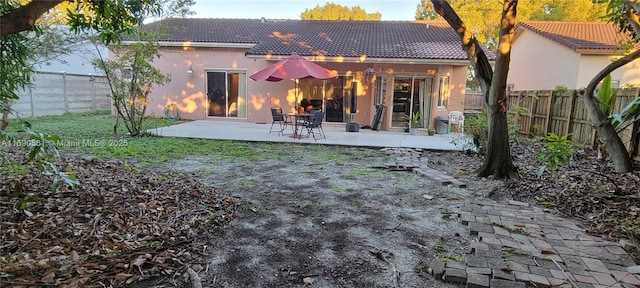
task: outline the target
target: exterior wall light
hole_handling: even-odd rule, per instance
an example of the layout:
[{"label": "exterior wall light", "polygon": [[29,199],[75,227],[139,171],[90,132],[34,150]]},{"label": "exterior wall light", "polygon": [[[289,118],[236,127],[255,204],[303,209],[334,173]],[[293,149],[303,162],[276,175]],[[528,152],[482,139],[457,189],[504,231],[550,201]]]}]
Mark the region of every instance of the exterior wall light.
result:
[{"label": "exterior wall light", "polygon": [[193,74],[193,71],[192,66],[189,66],[188,70],[187,71],[188,74]]}]

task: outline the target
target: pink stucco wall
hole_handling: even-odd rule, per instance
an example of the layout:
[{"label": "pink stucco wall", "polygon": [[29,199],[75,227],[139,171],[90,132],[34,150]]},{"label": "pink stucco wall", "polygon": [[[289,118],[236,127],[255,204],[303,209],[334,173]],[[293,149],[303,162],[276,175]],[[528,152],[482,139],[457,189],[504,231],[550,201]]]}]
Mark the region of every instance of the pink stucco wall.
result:
[{"label": "pink stucco wall", "polygon": [[[275,62],[262,59],[250,59],[245,56],[246,49],[187,47],[163,47],[161,51],[161,58],[155,61],[154,65],[172,77],[170,82],[153,90],[149,102],[148,110],[150,114],[163,117],[165,107],[170,104],[177,104],[184,119],[207,119],[206,71],[229,71],[246,72],[247,97],[246,102],[247,108],[246,117],[240,120],[251,122],[271,122],[270,107],[279,106],[286,111],[294,111],[296,98],[293,80],[285,80],[278,82],[254,81],[249,76]],[[466,83],[466,65],[453,66],[449,65],[401,64],[370,63],[316,62],[328,69],[336,71],[340,76],[354,76],[358,83],[358,111],[356,115],[356,122],[365,125],[370,125],[375,113],[374,100],[375,87],[372,82],[365,86],[363,70],[372,67],[377,75],[386,75],[388,83],[386,100],[389,107],[392,99],[394,76],[434,76],[436,86],[438,75],[449,74],[451,94],[448,107],[444,109],[433,108],[432,116],[444,115],[451,110],[463,110],[463,102]],[[391,126],[386,117],[380,128],[385,131]],[[186,73],[190,66],[194,70],[192,74]],[[298,101],[305,96],[300,94]]]},{"label": "pink stucco wall", "polygon": [[[609,55],[588,55],[580,54],[566,47],[530,31],[524,30],[516,38],[513,43],[507,84],[513,84],[514,90],[539,90],[554,89],[560,85],[573,89],[585,88],[594,76],[607,65],[611,63],[613,57]],[[640,61],[636,60],[612,73],[612,80],[617,81],[622,85],[640,85]]]},{"label": "pink stucco wall", "polygon": [[535,33],[525,30],[515,39],[513,43],[507,83],[514,85],[514,90],[554,89],[558,86],[561,85],[571,88],[576,88],[577,82],[577,75],[580,59],[579,55],[567,48],[555,42],[549,40]]}]

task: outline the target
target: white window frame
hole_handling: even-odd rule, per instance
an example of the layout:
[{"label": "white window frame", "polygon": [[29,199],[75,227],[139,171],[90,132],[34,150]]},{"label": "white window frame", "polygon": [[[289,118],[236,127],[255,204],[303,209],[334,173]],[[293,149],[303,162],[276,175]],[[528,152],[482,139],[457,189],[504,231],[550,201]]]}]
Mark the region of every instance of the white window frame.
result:
[{"label": "white window frame", "polygon": [[121,76],[123,80],[127,82],[131,82],[133,78],[133,71],[132,67],[127,66],[127,67],[122,68],[121,72]]},{"label": "white window frame", "polygon": [[440,75],[439,80],[438,92],[437,105],[438,108],[446,108],[448,104],[448,102],[450,95],[450,77],[447,75]]}]

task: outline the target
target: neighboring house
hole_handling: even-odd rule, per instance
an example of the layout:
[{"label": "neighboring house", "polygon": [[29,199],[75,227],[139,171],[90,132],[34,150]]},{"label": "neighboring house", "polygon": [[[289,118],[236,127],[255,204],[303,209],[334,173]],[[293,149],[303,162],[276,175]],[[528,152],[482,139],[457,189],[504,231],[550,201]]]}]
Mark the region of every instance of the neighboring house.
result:
[{"label": "neighboring house", "polygon": [[[576,89],[585,88],[594,76],[615,59],[622,56],[625,51],[621,48],[630,38],[619,32],[615,24],[604,22],[567,22],[545,21],[523,21],[517,24],[515,37],[513,42],[509,72],[507,83],[511,90],[535,90],[554,89],[558,86],[565,86],[570,89]],[[637,60],[611,73],[613,85],[619,86],[640,84],[640,61]]]},{"label": "neighboring house", "polygon": [[80,35],[75,35],[68,26],[60,26],[54,29],[60,30],[61,37],[69,37],[77,40],[67,44],[65,48],[69,53],[58,56],[53,59],[35,65],[34,69],[39,72],[63,73],[85,75],[105,75],[102,71],[97,70],[92,63],[93,60],[100,57],[108,57],[108,49],[102,43],[95,44],[87,39],[90,32],[86,32]]},{"label": "neighboring house", "polygon": [[108,57],[108,49],[103,45],[95,46],[91,41],[86,40],[69,45],[69,49],[70,53],[57,57],[57,58],[35,66],[35,70],[41,72],[66,73],[70,74],[91,75],[105,75],[102,71],[97,70],[92,63],[92,60],[98,57],[98,51],[101,53],[102,57]]},{"label": "neighboring house", "polygon": [[[32,74],[32,85],[23,90],[19,90],[19,99],[11,106],[17,113],[11,117],[35,117],[47,115],[58,115],[71,112],[82,112],[111,109],[110,89],[103,72],[97,72],[91,61],[98,56],[98,52],[104,57],[108,57],[108,49],[103,45],[96,46],[85,37],[76,35],[70,31],[68,26],[58,26],[51,29],[58,29],[56,38],[66,39],[65,46],[55,48],[63,48],[70,53],[57,56],[49,60],[44,56],[37,57],[34,68],[36,72]],[[48,29],[44,33],[52,33]]]},{"label": "neighboring house", "polygon": [[[161,57],[153,63],[165,73],[171,73],[171,83],[154,88],[150,97],[148,111],[162,117],[171,103],[180,108],[182,118],[193,119],[221,118],[228,119],[241,119],[251,122],[271,122],[271,107],[280,106],[285,111],[294,111],[295,104],[304,98],[309,99],[313,105],[326,111],[326,122],[346,123],[350,121],[349,93],[352,85],[357,85],[357,113],[354,120],[361,125],[371,125],[375,112],[375,104],[384,103],[388,108],[380,126],[381,130],[406,127],[403,115],[419,110],[423,119],[421,126],[435,128],[435,116],[443,116],[453,110],[463,111],[463,105],[469,61],[454,30],[445,22],[357,21],[322,21],[243,19],[164,19],[163,22],[169,27],[167,36],[160,40]],[[249,80],[250,75],[293,53],[304,57],[338,73],[340,77],[331,80],[303,79],[299,81],[298,97],[295,96],[294,81],[266,82]],[[152,29],[158,22],[147,25]]]}]

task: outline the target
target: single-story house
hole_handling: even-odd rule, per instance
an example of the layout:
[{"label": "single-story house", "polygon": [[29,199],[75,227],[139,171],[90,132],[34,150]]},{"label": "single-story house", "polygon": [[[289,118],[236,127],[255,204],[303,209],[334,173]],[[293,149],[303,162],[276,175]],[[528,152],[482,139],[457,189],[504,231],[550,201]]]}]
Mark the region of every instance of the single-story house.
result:
[{"label": "single-story house", "polygon": [[[105,75],[100,69],[96,69],[91,61],[100,57],[108,57],[108,49],[104,44],[98,43],[94,43],[89,39],[95,32],[84,32],[78,35],[71,31],[69,26],[53,26],[51,31],[45,30],[45,33],[57,33],[64,39],[74,39],[64,43],[67,53],[55,57],[47,61],[35,63],[34,70],[39,72],[62,73],[82,75]],[[40,57],[35,57],[41,61]]]},{"label": "single-story house", "polygon": [[[512,90],[537,90],[554,89],[559,86],[564,86],[570,89],[576,89],[585,88],[594,76],[615,59],[621,57],[625,51],[622,47],[629,41],[629,37],[619,32],[618,28],[615,24],[604,22],[569,22],[547,21],[522,21],[517,24],[512,49],[510,67],[507,83]],[[640,61],[636,60],[620,68],[611,74],[613,85],[619,86],[640,84]]]},{"label": "single-story house", "polygon": [[[420,112],[422,117],[421,127],[434,128],[436,116],[445,116],[451,110],[463,111],[467,72],[469,61],[454,30],[444,21],[316,21],[251,19],[208,19],[182,18],[165,20],[148,24],[149,29],[161,23],[169,27],[166,35],[160,39],[160,57],[153,65],[171,75],[171,83],[154,88],[148,101],[148,112],[162,117],[169,105],[180,108],[182,118],[191,119],[219,118],[271,123],[271,107],[280,107],[285,111],[293,112],[297,103],[303,99],[310,100],[311,104],[325,110],[326,122],[346,123],[350,121],[350,93],[352,85],[357,85],[357,111],[354,122],[370,126],[375,115],[375,104],[384,104],[388,108],[378,129],[383,130],[407,127],[403,116],[413,112]],[[297,97],[294,81],[267,82],[250,80],[250,75],[292,54],[297,54],[339,74],[338,78],[328,80],[300,79]]]}]

